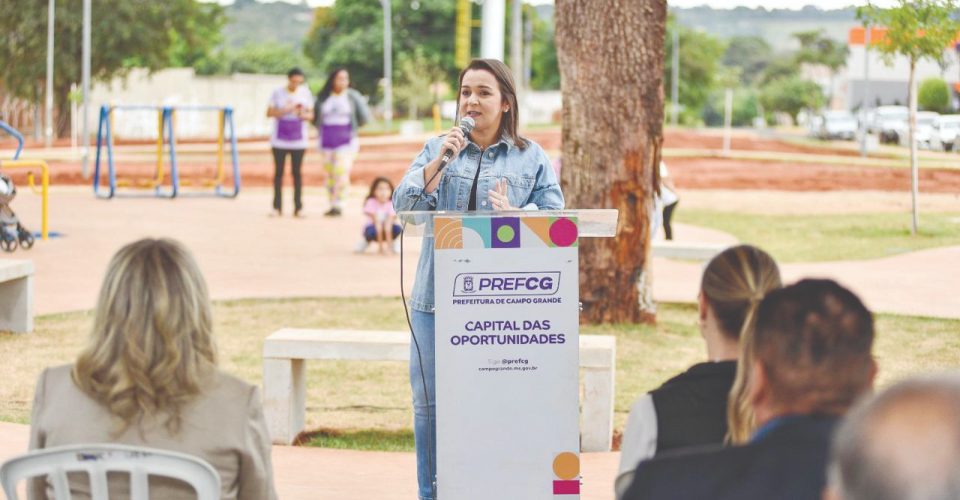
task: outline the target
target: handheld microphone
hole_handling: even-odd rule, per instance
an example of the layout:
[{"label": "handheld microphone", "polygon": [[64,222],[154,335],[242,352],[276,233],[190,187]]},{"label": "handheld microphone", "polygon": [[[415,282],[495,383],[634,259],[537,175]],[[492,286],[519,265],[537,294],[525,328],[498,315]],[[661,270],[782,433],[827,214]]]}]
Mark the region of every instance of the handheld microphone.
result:
[{"label": "handheld microphone", "polygon": [[[475,126],[475,122],[473,118],[466,116],[461,119],[459,126],[465,136],[469,134]],[[444,169],[454,156],[454,152],[448,149],[444,153],[439,164],[438,171]]]}]

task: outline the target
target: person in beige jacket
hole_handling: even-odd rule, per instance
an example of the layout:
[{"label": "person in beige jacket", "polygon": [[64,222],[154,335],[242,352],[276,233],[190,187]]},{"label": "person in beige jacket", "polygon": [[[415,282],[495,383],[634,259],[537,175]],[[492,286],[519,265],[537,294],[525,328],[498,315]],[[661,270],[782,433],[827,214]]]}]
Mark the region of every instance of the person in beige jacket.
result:
[{"label": "person in beige jacket", "polygon": [[[218,370],[212,328],[212,316],[206,285],[194,259],[180,243],[166,239],[144,239],[124,246],[111,260],[99,295],[90,343],[73,364],[45,369],[38,380],[32,412],[30,450],[85,443],[115,443],[164,449],[190,454],[205,460],[217,470],[221,479],[221,497],[226,500],[268,500],[276,498],[272,476],[271,449],[258,388]],[[189,498],[193,488],[176,480],[150,477],[151,499]],[[52,491],[43,477],[30,481],[27,496],[36,499],[52,498]],[[129,497],[128,477],[109,477],[111,499]],[[70,485],[74,498],[89,498],[89,484],[85,478],[71,478]]]}]

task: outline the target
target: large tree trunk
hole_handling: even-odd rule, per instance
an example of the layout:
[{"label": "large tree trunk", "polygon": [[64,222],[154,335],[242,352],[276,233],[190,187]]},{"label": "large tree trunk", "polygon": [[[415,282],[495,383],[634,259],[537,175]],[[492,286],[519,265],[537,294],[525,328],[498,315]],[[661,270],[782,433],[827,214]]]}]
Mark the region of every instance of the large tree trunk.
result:
[{"label": "large tree trunk", "polygon": [[665,0],[556,0],[556,37],[563,98],[562,182],[568,207],[577,209],[614,208],[620,212],[617,238],[581,239],[580,291],[584,320],[591,323],[652,321],[653,311],[640,309],[637,285],[647,263],[650,237],[651,199],[659,183],[658,175],[662,141],[663,107],[662,83],[665,27],[667,10]]}]

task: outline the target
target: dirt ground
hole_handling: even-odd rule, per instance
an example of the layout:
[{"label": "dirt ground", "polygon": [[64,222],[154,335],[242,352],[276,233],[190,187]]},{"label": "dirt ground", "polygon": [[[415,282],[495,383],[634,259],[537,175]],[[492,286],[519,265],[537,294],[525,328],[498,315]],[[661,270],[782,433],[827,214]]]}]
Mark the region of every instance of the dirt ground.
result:
[{"label": "dirt ground", "polygon": [[[857,190],[880,191],[910,191],[910,170],[905,168],[891,168],[760,161],[750,161],[715,158],[673,158],[667,163],[679,189],[712,189],[806,191],[842,191]],[[960,193],[960,170],[932,169],[920,169],[919,174],[919,190],[925,193]]]},{"label": "dirt ground", "polygon": [[[716,158],[683,157],[669,159],[670,172],[680,190],[762,190],[808,192],[839,191],[908,191],[910,187],[909,169],[837,165],[826,161],[822,164]],[[351,175],[352,184],[361,186],[368,185],[378,175],[398,181],[423,145],[419,140],[400,142],[364,138]],[[266,143],[243,143],[240,154],[241,174],[244,186],[272,186],[274,168]],[[738,150],[817,154],[836,156],[854,156],[855,152],[797,144],[740,132],[733,137],[732,148]],[[117,164],[123,178],[147,181],[153,176],[152,153],[141,146],[118,147]],[[667,129],[664,144],[666,148],[720,149],[722,138],[713,132]],[[195,146],[179,155],[181,179],[212,179],[214,175],[212,145],[209,153]],[[960,194],[960,169],[924,169],[920,171],[920,190],[925,193]],[[51,183],[57,185],[85,185],[91,183],[81,176],[78,162],[51,162]],[[318,153],[308,150],[304,166],[304,182],[309,186],[322,186],[325,180]],[[532,131],[528,136],[550,152],[561,149],[560,129]],[[14,180],[21,186],[25,180],[25,172],[13,172]]]}]

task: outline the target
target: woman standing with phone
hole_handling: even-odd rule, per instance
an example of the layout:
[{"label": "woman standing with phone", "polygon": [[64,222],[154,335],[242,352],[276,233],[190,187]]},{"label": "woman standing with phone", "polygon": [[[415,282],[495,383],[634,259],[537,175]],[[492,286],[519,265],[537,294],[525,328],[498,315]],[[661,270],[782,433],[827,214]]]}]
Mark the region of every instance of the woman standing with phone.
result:
[{"label": "woman standing with phone", "polygon": [[285,160],[289,154],[291,160],[291,168],[294,181],[294,217],[301,217],[302,205],[302,178],[301,171],[304,154],[309,143],[307,136],[307,123],[313,120],[312,99],[310,92],[303,84],[305,80],[304,73],[298,68],[292,68],[288,73],[288,84],[274,91],[270,99],[267,116],[277,120],[271,138],[271,143],[275,166],[273,209],[271,215],[282,216],[282,183]]}]

